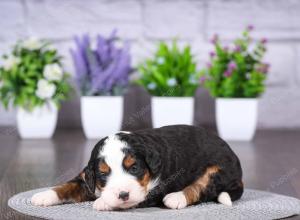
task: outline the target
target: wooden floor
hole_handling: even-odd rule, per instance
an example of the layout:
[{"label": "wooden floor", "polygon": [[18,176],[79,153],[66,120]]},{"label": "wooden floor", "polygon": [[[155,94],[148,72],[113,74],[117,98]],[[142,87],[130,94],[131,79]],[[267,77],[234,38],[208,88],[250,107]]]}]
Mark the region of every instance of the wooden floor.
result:
[{"label": "wooden floor", "polygon": [[[37,219],[19,214],[7,207],[7,200],[13,195],[20,192],[41,187],[50,186],[63,182],[75,176],[86,163],[90,155],[91,150],[96,141],[87,141],[80,130],[62,130],[58,131],[52,140],[21,140],[17,137],[15,129],[2,128],[0,134],[0,219]],[[257,189],[270,191],[300,198],[300,131],[259,131],[256,136],[254,142],[235,142],[229,143],[241,160],[242,165],[244,172],[244,181],[247,188]],[[298,219],[297,216],[291,219]]]}]

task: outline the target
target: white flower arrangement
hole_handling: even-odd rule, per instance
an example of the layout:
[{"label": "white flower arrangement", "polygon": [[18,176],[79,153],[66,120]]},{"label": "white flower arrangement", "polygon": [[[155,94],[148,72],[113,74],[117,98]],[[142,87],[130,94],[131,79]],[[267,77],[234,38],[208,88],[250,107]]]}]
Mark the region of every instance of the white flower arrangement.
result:
[{"label": "white flower arrangement", "polygon": [[4,106],[7,108],[10,103],[16,106],[20,106],[28,110],[32,110],[35,106],[40,106],[50,101],[52,101],[58,105],[62,101],[66,99],[71,88],[70,84],[68,82],[68,74],[63,71],[61,63],[61,59],[56,50],[50,43],[33,38],[27,40],[18,42],[15,46],[11,54],[3,56],[2,66],[0,68],[0,81],[2,85],[0,88],[0,99]]}]

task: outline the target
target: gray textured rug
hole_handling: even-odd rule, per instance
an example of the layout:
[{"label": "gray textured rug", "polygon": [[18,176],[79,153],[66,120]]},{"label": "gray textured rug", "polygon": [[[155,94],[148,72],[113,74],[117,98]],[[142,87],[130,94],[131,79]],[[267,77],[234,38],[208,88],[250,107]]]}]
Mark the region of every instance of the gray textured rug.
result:
[{"label": "gray textured rug", "polygon": [[223,205],[212,203],[202,204],[185,208],[180,210],[175,210],[156,208],[132,209],[125,211],[121,211],[99,212],[92,209],[92,202],[88,202],[73,204],[67,204],[48,207],[38,207],[31,205],[30,201],[31,195],[46,189],[38,189],[18,194],[9,199],[8,204],[10,207],[24,214],[49,219],[67,219],[74,220],[78,219],[117,220],[121,220],[125,219],[136,220],[140,219],[147,220],[153,219],[158,220],[174,220],[203,219],[207,220],[212,219],[231,219],[229,220],[242,219],[262,219],[277,219],[300,214],[300,200],[294,198],[267,192],[246,189],[242,198],[238,201],[234,202],[232,207],[227,207]]}]

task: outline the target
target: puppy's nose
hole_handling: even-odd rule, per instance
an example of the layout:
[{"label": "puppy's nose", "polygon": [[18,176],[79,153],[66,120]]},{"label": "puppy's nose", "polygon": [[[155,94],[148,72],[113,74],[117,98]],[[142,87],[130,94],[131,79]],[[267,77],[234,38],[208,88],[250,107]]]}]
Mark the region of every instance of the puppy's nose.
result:
[{"label": "puppy's nose", "polygon": [[119,199],[124,200],[122,201],[127,201],[129,198],[129,192],[121,191],[119,194]]}]

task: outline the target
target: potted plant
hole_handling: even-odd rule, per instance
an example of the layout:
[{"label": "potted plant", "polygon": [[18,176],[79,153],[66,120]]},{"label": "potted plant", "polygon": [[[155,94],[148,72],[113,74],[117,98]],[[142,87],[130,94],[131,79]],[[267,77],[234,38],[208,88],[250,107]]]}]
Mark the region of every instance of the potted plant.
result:
[{"label": "potted plant", "polygon": [[199,74],[196,70],[196,64],[193,56],[191,53],[190,46],[185,46],[182,50],[178,48],[176,41],[173,41],[171,46],[169,46],[163,42],[160,43],[154,57],[146,60],[138,66],[138,71],[140,75],[139,79],[136,82],[145,88],[152,96],[151,100],[152,110],[152,119],[154,128],[172,124],[193,124],[194,94],[199,84],[198,82]]},{"label": "potted plant", "polygon": [[259,96],[264,92],[266,75],[270,65],[261,62],[266,50],[266,38],[254,43],[249,34],[253,27],[249,26],[243,33],[241,38],[237,38],[234,42],[233,48],[225,47],[222,46],[217,36],[214,37],[213,42],[215,47],[215,51],[211,53],[211,60],[206,69],[203,71],[200,79],[213,97],[216,97],[216,119],[218,131],[221,137],[227,140],[251,140],[255,133],[257,121],[257,112]]},{"label": "potted plant", "polygon": [[57,121],[58,108],[61,102],[66,99],[71,87],[67,80],[69,76],[62,70],[61,58],[49,42],[31,38],[26,40],[17,42],[11,53],[3,55],[2,65],[0,68],[0,98],[2,103],[6,109],[11,105],[17,108],[17,126],[19,134],[22,138],[50,138],[54,133]]},{"label": "potted plant", "polygon": [[85,35],[81,38],[77,36],[75,38],[76,49],[72,50],[71,51],[76,71],[76,78],[82,96],[81,99],[81,120],[85,136],[90,139],[99,138],[111,133],[118,131],[121,127],[123,112],[123,94],[128,85],[129,74],[131,71],[131,58],[129,54],[129,46],[126,42],[121,46],[116,35],[116,31],[113,31],[111,35],[108,38],[98,35],[96,41],[96,46],[92,47],[89,36]]}]

